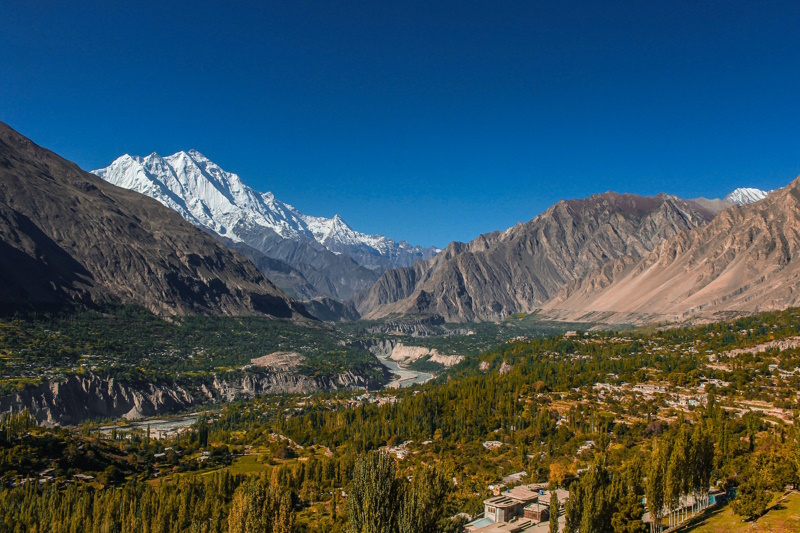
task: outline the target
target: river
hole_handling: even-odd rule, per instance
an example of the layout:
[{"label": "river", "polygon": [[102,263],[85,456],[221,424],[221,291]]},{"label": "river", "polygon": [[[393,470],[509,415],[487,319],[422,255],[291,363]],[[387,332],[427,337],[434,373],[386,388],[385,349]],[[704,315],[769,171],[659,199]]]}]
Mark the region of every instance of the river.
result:
[{"label": "river", "polygon": [[385,388],[397,388],[406,387],[427,382],[435,377],[432,374],[416,371],[402,367],[398,363],[387,358],[378,357],[378,360],[385,366],[390,369],[395,376],[395,379],[386,385]]},{"label": "river", "polygon": [[200,413],[188,413],[188,414],[169,419],[155,418],[137,420],[123,426],[116,425],[104,426],[99,428],[99,432],[106,434],[110,434],[114,428],[119,432],[130,432],[137,429],[142,430],[143,435],[147,432],[148,426],[150,431],[150,438],[157,439],[176,436],[187,429],[195,423]]}]

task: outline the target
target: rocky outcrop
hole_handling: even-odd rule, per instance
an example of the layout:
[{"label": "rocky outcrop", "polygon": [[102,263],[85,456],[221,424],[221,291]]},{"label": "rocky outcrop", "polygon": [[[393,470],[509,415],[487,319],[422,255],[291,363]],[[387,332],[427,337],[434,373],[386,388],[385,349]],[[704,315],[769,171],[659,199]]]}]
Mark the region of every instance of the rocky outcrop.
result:
[{"label": "rocky outcrop", "polygon": [[376,382],[365,375],[350,371],[330,376],[312,377],[290,372],[259,373],[213,376],[203,380],[188,382],[125,382],[92,374],[68,377],[56,382],[48,382],[0,397],[0,413],[28,410],[37,423],[44,425],[72,425],[91,419],[125,418],[130,420],[169,413],[175,413],[201,405],[219,401],[230,401],[240,398],[250,398],[267,394],[306,394],[322,390],[336,390],[348,388],[380,388],[390,377],[390,372],[381,366],[385,374],[382,382]]},{"label": "rocky outcrop", "polygon": [[772,192],[765,198],[753,204],[731,207],[722,212],[708,225],[680,233],[664,241],[643,257],[622,258],[565,286],[554,298],[543,306],[544,316],[566,320],[584,320],[602,315],[608,320],[618,321],[621,314],[639,322],[657,319],[670,321],[709,320],[715,317],[782,309],[800,304],[800,177],[784,189]]},{"label": "rocky outcrop", "polygon": [[400,315],[421,315],[438,316],[449,322],[502,320],[512,313],[533,311],[550,298],[565,284],[580,278],[614,260],[623,257],[639,258],[647,254],[664,240],[684,231],[705,225],[715,214],[697,203],[666,195],[647,197],[609,192],[580,200],[561,201],[528,223],[518,225],[504,232],[484,235],[467,244],[453,243],[430,261],[416,263],[410,268],[387,271],[375,285],[356,299],[357,307],[363,318],[376,319]]},{"label": "rocky outcrop", "polygon": [[387,359],[391,355],[392,351],[398,342],[393,339],[376,339],[378,340],[364,341],[359,341],[354,344],[360,347],[368,350],[371,354],[380,359]]},{"label": "rocky outcrop", "polygon": [[4,310],[16,306],[41,305],[132,303],[145,307],[159,315],[180,315],[190,313],[237,315],[262,313],[285,318],[306,317],[305,310],[273,285],[249,262],[153,199],[112,185],[34,143],[0,122],[0,305]]},{"label": "rocky outcrop", "polygon": [[463,356],[456,354],[441,354],[438,350],[422,346],[413,346],[407,345],[394,339],[378,339],[367,341],[360,341],[356,343],[358,346],[368,350],[371,354],[380,359],[395,361],[404,366],[412,364],[422,359],[442,365],[444,367],[448,368],[459,363],[463,360]]},{"label": "rocky outcrop", "polygon": [[402,343],[397,343],[387,358],[406,366],[423,359],[430,362],[437,363],[447,368],[451,367],[459,363],[463,360],[463,356],[455,354],[447,355],[441,354],[437,349],[433,349],[421,346],[409,346]]}]

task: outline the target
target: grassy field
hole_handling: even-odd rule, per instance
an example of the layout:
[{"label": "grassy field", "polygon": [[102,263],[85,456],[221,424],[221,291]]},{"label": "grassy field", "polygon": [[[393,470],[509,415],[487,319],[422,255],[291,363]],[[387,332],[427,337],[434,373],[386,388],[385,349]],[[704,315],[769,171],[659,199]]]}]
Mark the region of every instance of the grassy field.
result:
[{"label": "grassy field", "polygon": [[741,517],[735,515],[729,505],[714,511],[698,523],[685,531],[693,533],[735,533],[739,532],[758,533],[766,532],[775,533],[789,533],[800,532],[800,493],[793,491],[786,495],[781,495],[767,513],[753,522],[744,522]]},{"label": "grassy field", "polygon": [[264,472],[268,466],[258,460],[264,456],[256,455],[244,455],[246,456],[237,457],[228,469],[232,474],[251,474]]}]

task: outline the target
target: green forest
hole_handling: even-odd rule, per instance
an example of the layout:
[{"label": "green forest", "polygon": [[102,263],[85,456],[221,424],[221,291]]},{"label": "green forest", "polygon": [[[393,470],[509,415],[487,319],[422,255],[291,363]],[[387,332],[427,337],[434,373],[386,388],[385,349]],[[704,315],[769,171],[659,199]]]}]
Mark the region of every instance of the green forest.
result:
[{"label": "green forest", "polygon": [[0,317],[0,392],[14,390],[49,378],[91,372],[129,381],[142,380],[187,379],[212,373],[240,369],[253,359],[277,351],[293,351],[305,356],[299,372],[312,376],[333,374],[356,367],[379,378],[375,361],[368,351],[349,342],[349,336],[323,323],[298,323],[286,320],[257,317],[221,317],[187,316],[176,322],[166,321],[136,306],[120,306],[97,310],[75,309],[69,312],[29,313]]},{"label": "green forest", "polygon": [[800,483],[800,448],[796,426],[800,412],[800,351],[790,340],[800,333],[800,310],[786,310],[696,327],[571,333],[503,342],[441,374],[434,381],[408,389],[269,396],[226,404],[205,411],[193,426],[175,438],[156,440],[140,429],[126,430],[124,424],[109,432],[89,422],[76,429],[35,427],[25,413],[4,417],[0,423],[0,502],[2,531],[341,531],[362,532],[460,531],[466,521],[480,513],[493,485],[515,472],[522,483],[541,483],[571,491],[560,518],[569,532],[639,532],[651,527],[641,520],[646,506],[663,528],[711,507],[710,490],[730,497],[729,507],[742,519],[754,519],[768,511],[775,498]]}]

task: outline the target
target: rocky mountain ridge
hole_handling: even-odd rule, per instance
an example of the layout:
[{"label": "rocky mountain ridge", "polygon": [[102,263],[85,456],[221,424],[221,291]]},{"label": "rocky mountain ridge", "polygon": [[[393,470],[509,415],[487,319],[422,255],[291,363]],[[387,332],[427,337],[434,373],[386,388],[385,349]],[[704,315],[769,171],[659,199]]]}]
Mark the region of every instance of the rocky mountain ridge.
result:
[{"label": "rocky mountain ridge", "polygon": [[609,263],[602,268],[567,285],[550,301],[543,305],[543,313],[548,317],[569,320],[592,320],[640,322],[659,320],[677,321],[711,319],[715,317],[782,309],[800,304],[800,177],[783,189],[772,192],[760,201],[726,209],[705,226],[682,232],[664,241],[641,258],[625,257]]},{"label": "rocky mountain ridge", "polygon": [[5,124],[0,123],[0,301],[7,310],[16,306],[127,303],[140,305],[160,315],[178,315],[190,313],[237,315],[261,313],[284,318],[301,318],[307,315],[302,306],[289,298],[268,280],[249,262],[156,201],[108,183],[48,150],[40,147]]},{"label": "rocky mountain ridge", "polygon": [[697,203],[664,194],[648,197],[608,192],[580,200],[561,201],[527,223],[521,223],[505,231],[483,235],[469,243],[453,243],[435,257],[407,268],[386,271],[378,282],[356,299],[357,308],[364,318],[374,319],[397,315],[436,315],[450,322],[501,320],[512,313],[533,311],[554,295],[564,284],[584,276],[613,260],[623,257],[640,257],[648,253],[662,241],[683,231],[705,225],[714,217],[714,213]]}]

